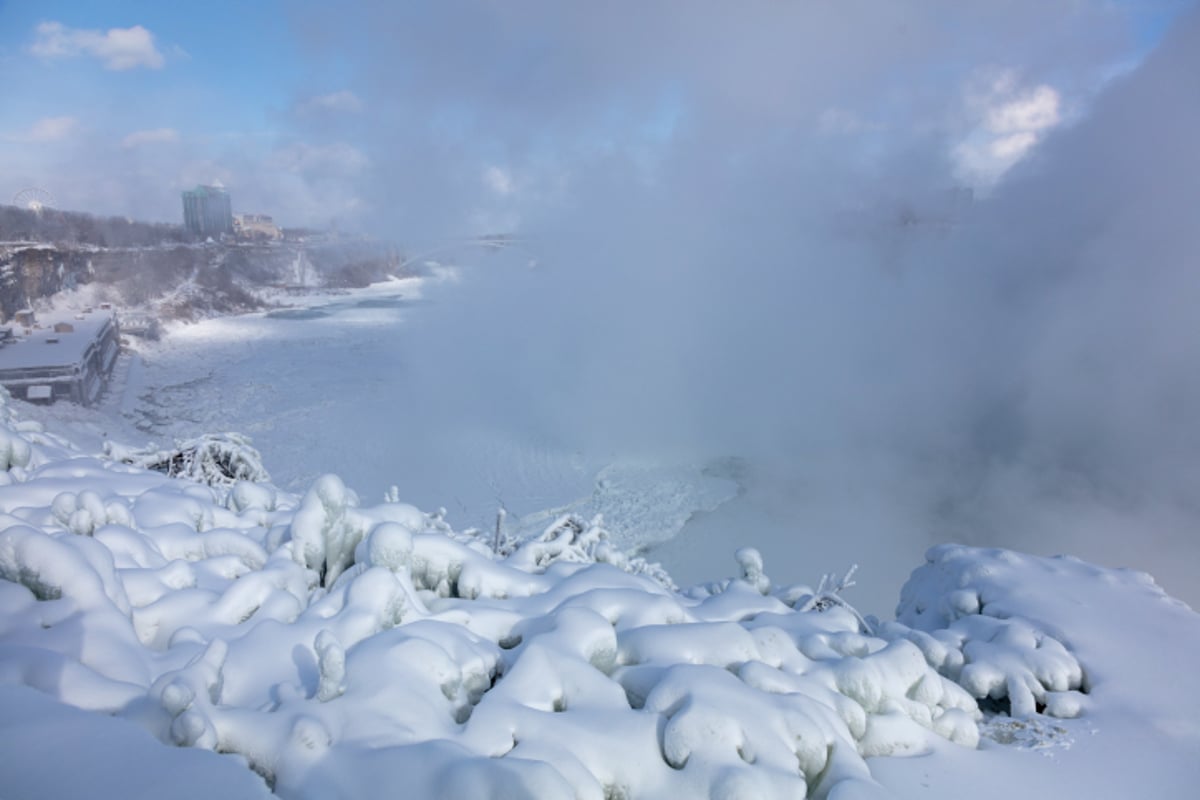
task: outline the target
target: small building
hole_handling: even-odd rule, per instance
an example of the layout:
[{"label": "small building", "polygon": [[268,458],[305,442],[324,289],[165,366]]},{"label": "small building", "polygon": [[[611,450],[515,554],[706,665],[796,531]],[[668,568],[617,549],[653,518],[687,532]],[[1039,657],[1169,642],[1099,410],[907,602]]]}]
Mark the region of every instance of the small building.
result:
[{"label": "small building", "polygon": [[233,235],[234,228],[230,197],[224,186],[218,182],[213,185],[206,186],[202,185],[182,193],[185,226],[189,232],[199,237],[218,237],[223,234]]},{"label": "small building", "polygon": [[263,214],[247,214],[234,215],[234,229],[239,238],[255,240],[277,241],[283,239],[283,232],[273,221],[271,216]]},{"label": "small building", "polygon": [[13,396],[35,402],[52,402],[66,400],[87,406],[95,402],[111,373],[119,352],[119,332],[115,314],[111,311],[93,311],[75,316],[73,323],[60,320],[50,321],[48,326],[26,327],[23,335],[13,335],[0,341],[0,382]]}]

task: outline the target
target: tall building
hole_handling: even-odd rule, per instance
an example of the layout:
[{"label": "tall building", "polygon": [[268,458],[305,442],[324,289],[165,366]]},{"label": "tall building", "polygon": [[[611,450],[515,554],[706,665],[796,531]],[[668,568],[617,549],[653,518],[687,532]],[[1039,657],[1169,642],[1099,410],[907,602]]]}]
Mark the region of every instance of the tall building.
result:
[{"label": "tall building", "polygon": [[210,186],[200,186],[182,193],[185,226],[189,232],[201,237],[216,236],[223,234],[232,234],[234,230],[230,198],[224,187],[219,184]]}]

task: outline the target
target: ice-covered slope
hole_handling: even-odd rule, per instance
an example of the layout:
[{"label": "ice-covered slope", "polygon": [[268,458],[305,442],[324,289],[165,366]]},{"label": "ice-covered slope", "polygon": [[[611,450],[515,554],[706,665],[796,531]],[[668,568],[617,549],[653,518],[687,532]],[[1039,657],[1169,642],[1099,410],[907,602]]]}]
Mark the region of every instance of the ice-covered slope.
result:
[{"label": "ice-covered slope", "polygon": [[72,796],[84,785],[97,796],[261,796],[268,789],[285,798],[414,796],[575,798],[984,796],[1015,787],[1030,797],[1128,796],[1134,787],[1176,795],[1200,778],[1197,701],[1181,692],[1177,671],[1200,656],[1200,617],[1166,597],[1147,577],[1074,562],[955,547],[934,549],[906,588],[895,623],[863,622],[834,592],[774,585],[754,550],[737,553],[737,576],[680,593],[660,571],[613,548],[599,525],[564,517],[530,540],[500,540],[452,531],[442,519],[396,501],[366,508],[335,476],[320,477],[302,497],[245,482],[220,490],[92,457],[17,421],[3,408],[0,451],[0,783],[13,797]]}]

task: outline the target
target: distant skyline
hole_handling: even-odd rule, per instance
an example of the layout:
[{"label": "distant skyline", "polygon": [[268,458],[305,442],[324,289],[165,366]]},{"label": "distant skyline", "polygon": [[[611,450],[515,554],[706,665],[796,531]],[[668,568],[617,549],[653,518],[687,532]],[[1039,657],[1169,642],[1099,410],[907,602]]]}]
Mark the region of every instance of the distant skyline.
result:
[{"label": "distant skyline", "polygon": [[910,147],[931,147],[945,160],[945,180],[986,189],[1056,127],[1078,118],[1104,82],[1135,67],[1192,1],[972,3],[973,12],[948,3],[846,3],[831,15],[824,4],[618,3],[601,10],[570,2],[345,3],[211,2],[198,6],[124,0],[104,2],[10,0],[0,3],[0,203],[28,185],[48,189],[58,207],[179,223],[181,190],[219,180],[229,188],[236,212],[261,212],[290,225],[339,225],[382,231],[473,232],[520,226],[546,206],[588,191],[597,154],[620,157],[647,176],[675,158],[681,141],[708,160],[769,146],[784,132],[800,141],[838,139],[840,155],[873,162]]}]

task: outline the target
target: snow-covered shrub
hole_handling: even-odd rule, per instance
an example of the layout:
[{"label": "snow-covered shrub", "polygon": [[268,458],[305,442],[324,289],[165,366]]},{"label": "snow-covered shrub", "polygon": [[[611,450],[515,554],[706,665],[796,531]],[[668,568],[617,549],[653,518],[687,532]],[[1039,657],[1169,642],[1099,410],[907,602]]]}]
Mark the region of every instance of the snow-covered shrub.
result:
[{"label": "snow-covered shrub", "polygon": [[788,598],[788,604],[800,612],[823,611],[836,607],[844,609],[852,614],[857,619],[862,630],[867,633],[872,633],[874,626],[869,620],[864,618],[841,594],[856,585],[853,577],[859,566],[855,564],[840,578],[831,573],[823,574],[816,590],[808,591],[806,587],[792,587],[780,593]]},{"label": "snow-covered shrub", "polygon": [[763,570],[763,558],[757,549],[749,547],[738,548],[734,555],[741,569],[741,580],[747,583],[764,595],[769,593],[772,585],[770,580]]},{"label": "snow-covered shrub", "polygon": [[32,453],[31,442],[21,429],[21,424],[16,418],[9,405],[10,395],[4,387],[0,386],[0,486],[23,478],[23,469],[30,464]]},{"label": "snow-covered shrub", "polygon": [[545,528],[541,535],[524,541],[502,540],[502,545],[495,550],[506,558],[506,563],[523,570],[541,572],[554,563],[607,563],[632,574],[644,575],[670,589],[677,588],[668,573],[658,564],[637,556],[631,556],[612,546],[608,532],[603,528],[603,516],[597,515],[588,522],[574,515],[563,515]]},{"label": "snow-covered shrub", "polygon": [[317,572],[320,586],[330,586],[347,567],[354,563],[355,550],[367,531],[368,522],[353,512],[358,503],[357,496],[345,486],[337,476],[327,475],[318,479],[304,496],[291,522],[292,553],[297,562]]},{"label": "snow-covered shrub", "polygon": [[276,510],[278,502],[277,492],[271,486],[248,480],[239,480],[233,486],[227,498],[227,505],[235,511],[242,512],[251,510],[272,511]]},{"label": "snow-covered shrub", "polygon": [[63,492],[56,496],[51,505],[51,510],[56,521],[69,531],[81,535],[92,535],[97,528],[106,524],[115,524],[128,527],[133,524],[129,509],[120,499],[113,499],[106,502],[96,492],[88,490],[79,493]]},{"label": "snow-covered shrub", "polygon": [[314,647],[318,660],[319,681],[316,696],[320,702],[326,702],[340,696],[345,690],[345,651],[334,635],[328,630],[322,630],[316,637]]},{"label": "snow-covered shrub", "polygon": [[6,472],[16,468],[21,468],[28,465],[31,453],[30,445],[26,438],[14,431],[5,427],[0,427],[0,471]]},{"label": "snow-covered shrub", "polygon": [[742,547],[733,554],[740,571],[739,577],[690,587],[686,592],[688,596],[699,599],[723,593],[738,587],[749,587],[763,595],[768,595],[800,613],[822,612],[832,609],[840,609],[853,617],[858,623],[860,631],[872,634],[874,626],[870,619],[864,617],[841,594],[856,585],[853,578],[858,566],[854,565],[840,578],[831,573],[823,574],[816,589],[806,584],[775,587],[765,572],[762,556],[756,548]]},{"label": "snow-covered shrub", "polygon": [[252,447],[250,438],[236,433],[208,434],[192,439],[177,442],[172,449],[131,449],[110,442],[106,444],[106,453],[115,460],[215,487],[228,488],[241,481],[260,483],[270,481],[269,476],[262,463],[261,455]]},{"label": "snow-covered shrub", "polygon": [[1005,551],[981,551],[945,544],[927,552],[927,564],[916,571],[903,589],[896,622],[886,623],[880,632],[885,638],[910,640],[920,649],[929,664],[969,692],[987,710],[1003,711],[1014,717],[1027,717],[1039,713],[1068,717],[1078,716],[1083,707],[1084,672],[1079,662],[1058,637],[1035,622],[1012,612],[998,601],[1009,593],[997,585],[996,575],[1027,558]]},{"label": "snow-covered shrub", "polygon": [[1063,562],[967,548],[935,548],[904,590],[898,621],[871,629],[843,597],[854,573],[809,586],[774,587],[756,550],[739,550],[736,577],[686,592],[677,591],[665,574],[612,546],[601,521],[564,517],[528,541],[453,531],[443,517],[400,504],[393,491],[380,506],[366,507],[334,476],[321,477],[302,498],[249,482],[228,484],[227,492],[95,459],[78,457],[31,468],[20,487],[0,487],[0,684],[20,684],[143,727],[162,742],[230,754],[256,772],[284,800],[335,797],[413,796],[623,798],[689,797],[772,798],[880,796],[867,758],[912,754],[978,744],[982,706],[1065,717],[1089,711],[1098,696],[1082,693],[1108,665],[1080,661],[1081,608],[1145,602],[1139,624],[1181,629],[1182,614],[1136,576]]}]

